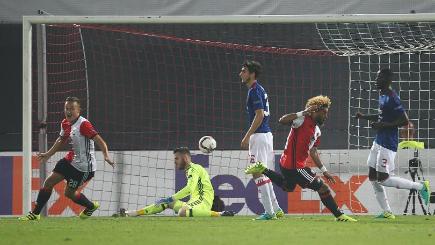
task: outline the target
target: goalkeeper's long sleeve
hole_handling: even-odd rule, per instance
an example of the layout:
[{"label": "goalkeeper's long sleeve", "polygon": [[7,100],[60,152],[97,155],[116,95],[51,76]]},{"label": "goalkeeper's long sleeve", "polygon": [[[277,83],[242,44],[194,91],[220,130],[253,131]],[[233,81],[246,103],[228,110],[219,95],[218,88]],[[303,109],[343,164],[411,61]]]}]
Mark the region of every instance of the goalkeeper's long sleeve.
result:
[{"label": "goalkeeper's long sleeve", "polygon": [[174,200],[179,200],[189,195],[191,195],[198,184],[199,175],[195,172],[197,171],[188,171],[187,181],[187,185],[179,191],[172,196]]}]

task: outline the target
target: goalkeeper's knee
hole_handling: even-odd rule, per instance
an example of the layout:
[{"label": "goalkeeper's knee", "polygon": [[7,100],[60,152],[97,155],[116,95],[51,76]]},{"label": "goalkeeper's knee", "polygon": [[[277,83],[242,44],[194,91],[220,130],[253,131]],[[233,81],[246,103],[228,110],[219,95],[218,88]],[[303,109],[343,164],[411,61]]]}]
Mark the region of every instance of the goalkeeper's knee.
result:
[{"label": "goalkeeper's knee", "polygon": [[178,212],[178,216],[183,217],[187,217],[190,213],[190,209],[187,207],[183,207],[181,208],[180,208]]}]

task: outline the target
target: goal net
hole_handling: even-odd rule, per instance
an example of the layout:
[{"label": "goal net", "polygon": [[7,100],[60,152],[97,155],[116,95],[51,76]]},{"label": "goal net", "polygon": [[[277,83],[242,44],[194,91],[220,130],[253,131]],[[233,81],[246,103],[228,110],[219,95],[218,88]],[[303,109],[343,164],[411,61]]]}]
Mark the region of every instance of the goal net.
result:
[{"label": "goal net", "polygon": [[[271,110],[271,121],[277,165],[290,128],[278,125],[277,120],[282,114],[302,110],[308,98],[321,94],[328,95],[333,103],[327,123],[322,129],[321,159],[336,176],[337,184],[330,184],[340,208],[349,213],[370,213],[378,211],[368,179],[365,161],[375,133],[367,123],[351,118],[358,110],[365,113],[377,111],[378,94],[372,82],[379,67],[390,67],[396,76],[394,86],[397,90],[415,128],[415,139],[425,143],[426,149],[420,151],[425,177],[431,179],[430,162],[435,156],[431,151],[434,141],[433,105],[434,53],[433,22],[325,23],[291,23],[290,16],[288,23],[220,23],[200,24],[196,23],[132,24],[91,24],[78,20],[72,24],[50,22],[46,26],[47,107],[47,136],[49,147],[58,136],[63,113],[63,104],[67,96],[77,96],[82,100],[83,115],[90,120],[107,143],[117,166],[113,169],[102,161],[101,153],[97,153],[98,169],[95,176],[83,189],[88,198],[101,202],[101,207],[97,215],[110,216],[120,208],[136,209],[171,195],[185,185],[184,173],[174,169],[172,149],[179,146],[187,146],[193,150],[193,161],[201,164],[208,170],[217,196],[223,200],[227,209],[244,215],[263,212],[255,184],[243,171],[248,164],[248,152],[240,149],[240,142],[249,125],[245,109],[247,89],[241,85],[238,75],[243,61],[249,59],[257,60],[264,66],[260,79],[268,93]],[[326,212],[316,193],[298,188],[291,194],[274,187],[280,204],[288,214],[320,214]],[[58,184],[48,205],[48,215],[75,215],[82,209],[65,198],[63,192],[64,184]],[[32,152],[38,152],[38,136],[36,76],[33,72],[33,96]],[[198,140],[204,135],[211,135],[217,140],[218,148],[209,156],[198,151]],[[403,150],[397,160],[396,174],[405,176],[412,150]],[[389,192],[394,211],[401,212],[406,202],[407,192]],[[36,200],[39,178],[38,165],[34,163],[32,201]],[[48,174],[66,152],[58,152],[44,167]],[[38,63],[33,55],[32,71],[36,70]]]}]

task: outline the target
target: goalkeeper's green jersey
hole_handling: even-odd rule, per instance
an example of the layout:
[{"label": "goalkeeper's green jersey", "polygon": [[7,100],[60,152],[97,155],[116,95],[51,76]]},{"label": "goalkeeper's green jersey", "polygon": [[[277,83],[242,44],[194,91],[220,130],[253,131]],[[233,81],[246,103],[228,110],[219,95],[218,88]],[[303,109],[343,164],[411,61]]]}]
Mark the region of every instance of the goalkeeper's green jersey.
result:
[{"label": "goalkeeper's green jersey", "polygon": [[211,183],[210,178],[207,172],[201,165],[191,162],[189,167],[185,170],[186,174],[187,181],[187,185],[182,189],[172,196],[175,200],[179,200],[189,195],[190,195],[190,201],[200,200],[203,201],[203,200],[207,202],[211,205],[213,203],[214,195],[214,191]]}]

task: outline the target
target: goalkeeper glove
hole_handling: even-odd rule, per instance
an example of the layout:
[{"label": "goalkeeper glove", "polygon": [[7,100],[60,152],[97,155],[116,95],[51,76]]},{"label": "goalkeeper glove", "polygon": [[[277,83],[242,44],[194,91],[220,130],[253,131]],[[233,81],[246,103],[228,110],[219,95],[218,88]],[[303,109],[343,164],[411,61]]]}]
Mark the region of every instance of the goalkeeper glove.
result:
[{"label": "goalkeeper glove", "polygon": [[168,204],[174,201],[175,200],[171,197],[166,197],[168,198],[163,198],[159,200],[154,204],[158,205],[163,204]]}]

